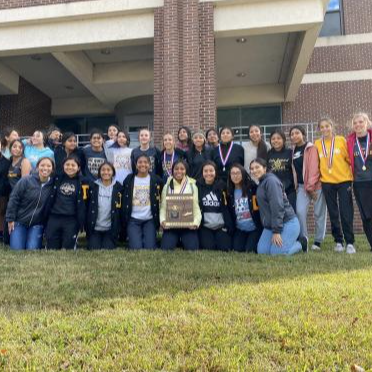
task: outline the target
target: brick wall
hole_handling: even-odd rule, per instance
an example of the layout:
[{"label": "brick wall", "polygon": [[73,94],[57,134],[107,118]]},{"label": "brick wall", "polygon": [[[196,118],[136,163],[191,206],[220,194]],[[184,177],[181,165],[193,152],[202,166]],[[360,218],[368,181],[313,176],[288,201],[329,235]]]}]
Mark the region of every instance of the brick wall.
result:
[{"label": "brick wall", "polygon": [[31,135],[36,128],[45,128],[51,124],[51,99],[25,80],[20,77],[19,90],[19,95],[8,95],[0,97],[0,124],[1,128],[9,127],[13,127],[17,129],[21,135]]},{"label": "brick wall", "polygon": [[169,131],[176,134],[179,127],[185,125],[193,129],[206,128],[216,125],[216,92],[215,69],[214,34],[213,25],[213,5],[206,3],[199,4],[198,0],[164,0],[164,8],[155,10],[154,69],[154,112],[155,142],[160,144],[163,133]]},{"label": "brick wall", "polygon": [[372,32],[372,0],[342,0],[343,4],[344,22],[344,26],[345,34],[351,34],[368,33]]},{"label": "brick wall", "polygon": [[[0,0],[0,9],[20,8],[23,7],[39,6],[46,5],[59,4],[75,2],[92,1],[93,0]],[[106,1],[104,0],[94,0],[97,1]]]}]

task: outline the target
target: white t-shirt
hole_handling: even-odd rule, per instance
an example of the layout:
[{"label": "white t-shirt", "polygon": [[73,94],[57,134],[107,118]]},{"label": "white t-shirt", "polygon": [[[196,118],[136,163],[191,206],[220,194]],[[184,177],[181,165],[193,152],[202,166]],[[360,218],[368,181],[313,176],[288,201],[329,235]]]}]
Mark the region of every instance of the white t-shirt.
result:
[{"label": "white t-shirt", "polygon": [[146,176],[148,177],[143,178],[135,176],[133,192],[132,209],[131,217],[140,220],[149,220],[153,218],[151,211],[150,190],[150,175]]}]

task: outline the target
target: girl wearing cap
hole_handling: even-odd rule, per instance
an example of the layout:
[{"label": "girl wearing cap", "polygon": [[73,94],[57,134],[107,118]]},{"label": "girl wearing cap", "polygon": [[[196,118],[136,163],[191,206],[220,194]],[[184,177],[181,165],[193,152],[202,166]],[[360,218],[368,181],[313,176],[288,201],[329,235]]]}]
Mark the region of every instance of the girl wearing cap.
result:
[{"label": "girl wearing cap", "polygon": [[310,203],[313,202],[314,206],[315,230],[314,243],[311,248],[314,250],[319,250],[324,239],[326,228],[326,203],[322,191],[320,179],[319,162],[318,152],[315,146],[310,142],[306,142],[306,134],[304,128],[300,126],[293,126],[290,130],[289,135],[293,146],[292,165],[294,180],[297,194],[296,205],[296,211],[300,224],[301,230],[300,235],[304,249],[307,251],[308,243],[307,218]]},{"label": "girl wearing cap", "polygon": [[192,139],[193,143],[190,149],[186,154],[186,158],[189,165],[189,176],[197,180],[202,177],[202,166],[207,160],[211,160],[212,154],[210,149],[206,148],[206,140],[205,136],[203,132],[199,130],[193,133]]},{"label": "girl wearing cap", "polygon": [[359,209],[363,225],[363,228],[372,251],[372,136],[371,121],[366,113],[361,112],[354,115],[352,121],[352,132],[347,139],[347,144],[350,161],[354,179],[353,185],[355,198]]},{"label": "girl wearing cap", "polygon": [[232,165],[233,164],[237,163],[244,166],[244,150],[242,146],[234,142],[234,137],[232,129],[228,127],[222,127],[220,130],[220,143],[217,147],[213,149],[212,156],[212,160],[216,163],[219,174],[217,175],[225,182],[227,182],[229,172]]},{"label": "girl wearing cap", "polygon": [[[161,245],[162,249],[167,250],[175,249],[180,240],[185,250],[196,250],[199,248],[198,229],[202,218],[199,205],[198,190],[195,180],[187,176],[188,170],[188,166],[186,161],[180,159],[174,163],[172,171],[173,176],[169,178],[167,183],[164,187],[162,193],[160,212],[160,223],[163,229],[163,233]],[[193,219],[191,227],[184,227],[180,228],[169,225],[166,220],[167,212],[167,195],[176,195],[181,194],[192,198],[192,211]],[[180,211],[176,211],[175,213],[181,213],[184,209]]]},{"label": "girl wearing cap", "polygon": [[346,243],[346,252],[352,254],[356,252],[354,246],[353,220],[354,212],[352,196],[352,183],[353,177],[350,165],[350,161],[345,138],[334,134],[334,122],[329,118],[322,118],[318,123],[318,128],[322,134],[322,138],[315,140],[315,145],[318,151],[320,164],[320,180],[322,185],[322,189],[326,202],[331,224],[332,234],[336,244],[334,251],[341,252],[345,250],[344,239]]}]

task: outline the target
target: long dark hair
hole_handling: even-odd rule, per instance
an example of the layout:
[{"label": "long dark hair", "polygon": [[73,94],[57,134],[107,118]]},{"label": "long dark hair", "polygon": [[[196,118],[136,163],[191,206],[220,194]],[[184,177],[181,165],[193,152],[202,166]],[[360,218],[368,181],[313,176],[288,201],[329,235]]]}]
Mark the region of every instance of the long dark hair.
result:
[{"label": "long dark hair", "polygon": [[12,132],[14,131],[18,133],[18,132],[15,128],[11,127],[6,127],[8,128],[4,128],[1,133],[1,146],[4,147],[4,148],[8,146],[8,142],[5,137],[9,137]]},{"label": "long dark hair", "polygon": [[180,143],[179,134],[182,129],[184,129],[187,133],[188,138],[187,140],[187,144],[190,148],[192,145],[192,133],[189,127],[185,126],[181,126],[178,131],[177,134],[177,138]]},{"label": "long dark hair", "polygon": [[202,184],[206,184],[203,175],[203,171],[206,166],[211,166],[214,168],[215,172],[215,178],[213,186],[216,184],[219,179],[218,176],[218,169],[216,163],[210,160],[207,160],[203,163],[201,171],[201,176],[198,180],[199,183]]},{"label": "long dark hair", "polygon": [[233,197],[235,189],[235,184],[232,182],[231,177],[231,171],[234,167],[235,168],[239,169],[242,175],[242,180],[241,184],[242,190],[242,196],[247,198],[249,190],[255,185],[253,181],[248,173],[243,166],[238,163],[234,163],[231,167],[229,171],[228,179],[227,183],[228,189],[228,194]]},{"label": "long dark hair", "polygon": [[[286,138],[285,134],[282,130],[278,129],[275,129],[270,135],[270,144],[271,146],[271,141],[273,136],[276,134],[280,136],[282,138],[283,142],[283,149],[287,148],[286,147]],[[259,155],[258,157],[260,157]]]},{"label": "long dark hair", "polygon": [[259,129],[261,135],[261,139],[258,144],[257,149],[257,157],[264,159],[267,159],[268,151],[267,146],[264,139],[262,137],[262,131],[260,126],[256,124],[252,124],[249,128],[249,133],[251,128],[255,127]]},{"label": "long dark hair", "polygon": [[[185,160],[180,158],[175,161],[172,166],[172,174],[173,176],[174,170],[174,169],[178,164],[182,164],[185,168],[186,172],[186,176],[188,176],[189,172],[189,168],[188,164]],[[169,186],[171,190],[174,190],[174,177],[172,176],[172,178],[170,182]]]}]

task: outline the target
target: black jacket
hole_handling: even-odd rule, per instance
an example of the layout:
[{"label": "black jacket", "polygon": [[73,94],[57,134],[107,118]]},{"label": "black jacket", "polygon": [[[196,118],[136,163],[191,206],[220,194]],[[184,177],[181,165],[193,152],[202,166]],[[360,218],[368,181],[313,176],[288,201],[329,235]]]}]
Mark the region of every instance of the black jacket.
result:
[{"label": "black jacket", "polygon": [[202,176],[202,167],[206,160],[212,160],[212,150],[209,149],[205,147],[204,148],[202,152],[197,151],[194,147],[193,145],[190,150],[186,153],[186,157],[189,167],[189,176],[197,180],[201,178]]},{"label": "black jacket", "polygon": [[[255,223],[257,230],[262,230],[262,227],[260,215],[260,210],[258,206],[257,199],[257,186],[251,181],[251,185],[248,189],[248,195],[247,195],[249,207],[254,224]],[[234,228],[236,228],[237,217],[235,211],[235,202],[234,193],[231,189],[228,195],[228,206],[232,217],[234,222]]]},{"label": "black jacket", "polygon": [[[63,146],[60,145],[56,147],[55,146],[54,151],[56,170],[56,174],[59,175],[63,174],[63,161],[67,158],[67,154]],[[69,156],[74,156],[80,161],[81,167],[80,166],[81,172],[85,169],[85,158],[82,149],[78,148]]]},{"label": "black jacket", "polygon": [[[158,176],[154,175],[150,175],[150,193],[151,211],[155,225],[158,228],[160,224],[159,221],[160,201],[163,184],[162,180]],[[127,176],[124,182],[123,187],[123,197],[122,208],[123,222],[128,223],[131,217],[132,211],[133,192],[134,186],[135,175],[133,174]]]},{"label": "black jacket", "polygon": [[284,224],[295,217],[296,215],[288,200],[281,182],[273,173],[268,173],[259,179],[259,184],[257,190],[257,200],[260,210],[260,214],[263,227],[273,231],[273,233],[281,233],[283,229]]},{"label": "black jacket", "polygon": [[[219,171],[219,178],[226,181],[228,177],[228,173],[231,167],[235,162],[243,166],[244,166],[244,149],[240,144],[234,143],[229,157],[225,167],[225,171],[223,170],[224,166],[223,166],[219,151],[219,147],[214,148],[212,154],[212,159],[216,164]],[[224,144],[220,144],[223,157],[225,158],[227,154],[230,144]]]},{"label": "black jacket", "polygon": [[[164,164],[164,154],[165,150],[162,150],[160,157],[162,169],[161,177],[164,183],[168,180],[169,176],[166,171]],[[185,159],[186,156],[184,151],[181,150],[177,148],[174,149],[175,155],[174,161],[181,159]]]},{"label": "black jacket", "polygon": [[7,159],[7,158],[0,154],[0,197],[8,196],[10,192],[10,186],[8,180],[8,172],[11,162],[11,161]]},{"label": "black jacket", "polygon": [[29,227],[37,225],[45,224],[46,220],[46,216],[45,209],[51,196],[53,187],[53,180],[51,179],[42,186],[38,174],[34,174],[21,178],[15,186],[10,196],[7,208],[6,217],[6,222],[17,222]]},{"label": "black jacket", "polygon": [[279,178],[282,183],[287,194],[295,191],[295,187],[293,174],[292,161],[292,150],[284,147],[281,151],[277,151],[272,148],[268,153],[268,160],[267,158],[268,169]]},{"label": "black jacket", "polygon": [[[84,227],[86,215],[86,205],[85,201],[87,198],[87,193],[83,190],[89,186],[83,184],[83,177],[79,175],[76,177],[77,185],[78,185],[75,197],[76,197],[76,208],[75,206],[76,213],[76,217],[79,224],[79,228],[81,231]],[[66,180],[71,180],[66,174],[61,174],[63,175],[58,175],[54,177],[53,183],[53,187],[51,195],[45,209],[45,214],[49,216],[55,203],[58,194],[58,190],[62,183]]]},{"label": "black jacket", "polygon": [[[222,181],[217,181],[212,185],[207,185],[204,180],[205,179],[200,179],[197,183],[198,190],[199,204],[202,216],[201,226],[205,225],[204,224],[204,213],[222,213],[225,225],[224,228],[226,228],[228,233],[231,234],[233,233],[235,228],[234,223],[233,217],[229,208],[228,203],[227,192],[225,183]],[[211,199],[207,197],[211,195],[211,191],[217,199],[217,206],[205,205],[205,199]]]},{"label": "black jacket", "polygon": [[[112,199],[111,204],[111,234],[116,242],[121,230],[122,220],[121,216],[122,202],[122,185],[118,182],[116,182],[113,187]],[[97,220],[98,212],[98,203],[99,185],[95,183],[89,183],[87,207],[85,230],[88,237],[94,232],[95,226]]]}]

